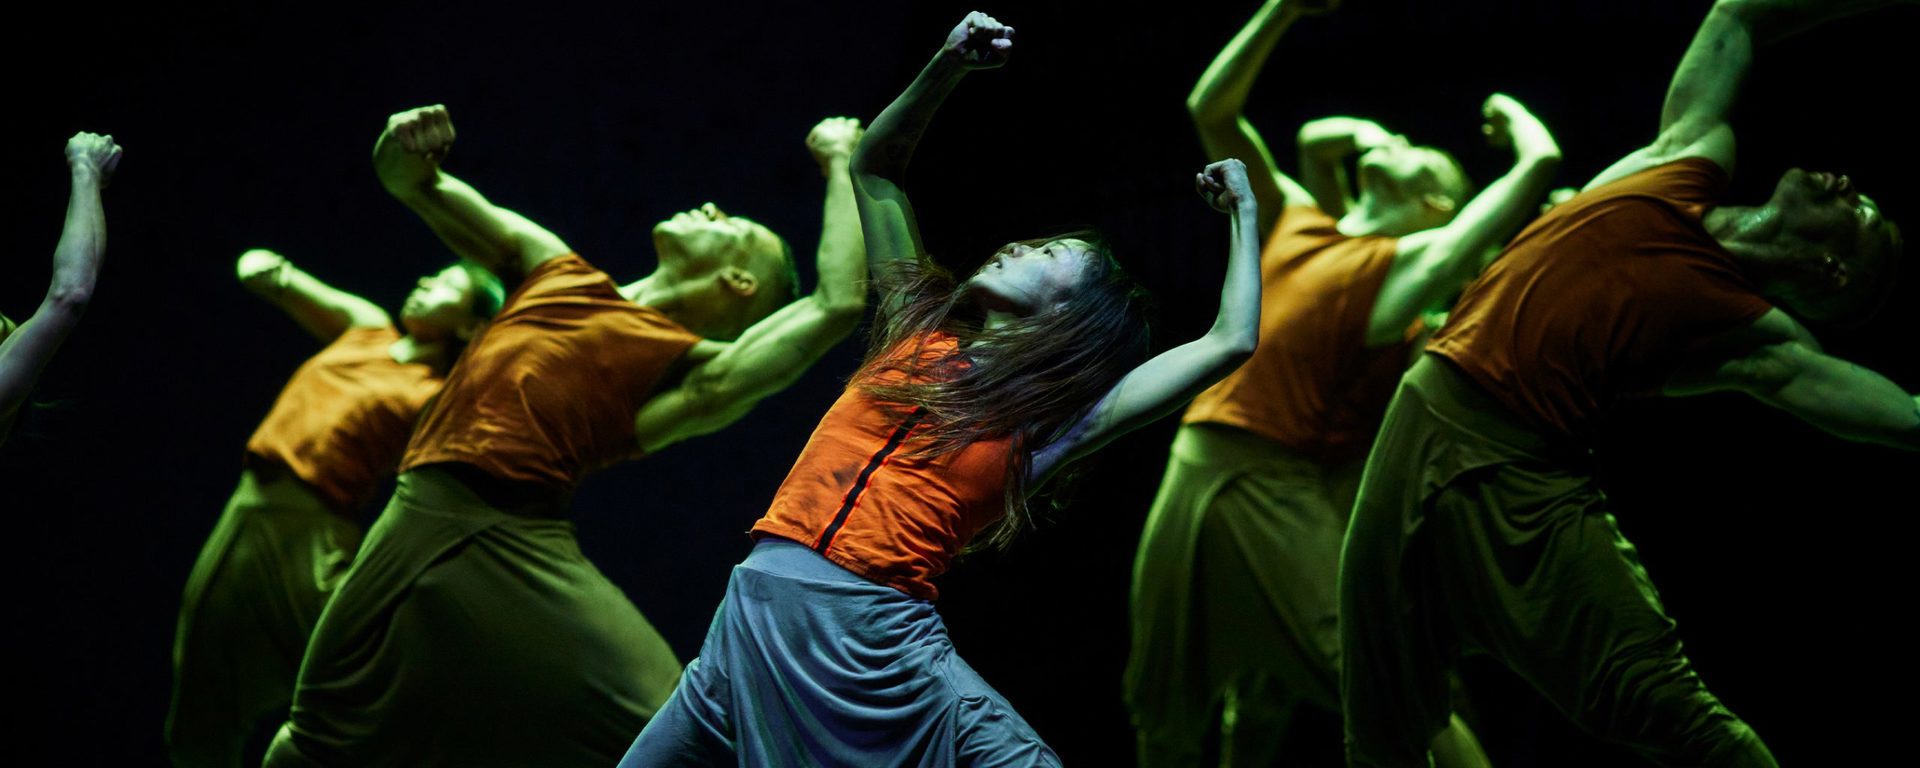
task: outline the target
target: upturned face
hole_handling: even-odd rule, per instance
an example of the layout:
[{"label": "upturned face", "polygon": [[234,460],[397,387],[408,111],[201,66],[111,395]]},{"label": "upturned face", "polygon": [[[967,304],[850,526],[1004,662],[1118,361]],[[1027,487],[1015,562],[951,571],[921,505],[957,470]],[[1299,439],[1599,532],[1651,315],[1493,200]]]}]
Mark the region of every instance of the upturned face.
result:
[{"label": "upturned face", "polygon": [[1454,184],[1449,182],[1459,176],[1453,162],[1446,154],[1432,147],[1411,145],[1404,136],[1394,135],[1388,142],[1370,149],[1358,158],[1358,167],[1362,187],[1392,197],[1399,201],[1413,201],[1424,195],[1434,194],[1452,197]]},{"label": "upturned face", "polygon": [[729,266],[747,267],[752,253],[770,248],[778,252],[778,238],[767,228],[745,217],[730,216],[711,201],[694,209],[678,213],[655,225],[653,235],[656,250],[663,266],[684,274],[708,273]]},{"label": "upturned face", "polygon": [[1001,247],[967,282],[967,288],[986,309],[1020,315],[1030,315],[1064,301],[1083,285],[1090,262],[1098,254],[1091,244],[1079,239],[1066,238],[1046,242],[1036,246],[1016,243]]},{"label": "upturned face", "polygon": [[403,305],[401,315],[402,323],[410,333],[426,338],[439,338],[456,334],[478,322],[474,311],[476,286],[471,275],[462,267],[454,265],[419,279]]}]

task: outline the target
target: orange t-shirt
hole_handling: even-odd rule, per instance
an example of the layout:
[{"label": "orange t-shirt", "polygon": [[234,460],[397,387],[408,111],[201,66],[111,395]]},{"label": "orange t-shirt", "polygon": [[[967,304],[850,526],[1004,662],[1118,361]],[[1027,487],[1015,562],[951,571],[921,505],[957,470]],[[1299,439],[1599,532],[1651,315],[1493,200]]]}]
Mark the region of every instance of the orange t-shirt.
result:
[{"label": "orange t-shirt", "polygon": [[408,436],[422,407],[440,386],[442,380],[426,365],[395,362],[388,349],[401,335],[391,327],[349,329],[297,369],[246,446],[249,457],[285,467],[339,510],[351,510],[366,502],[382,479],[395,473]]},{"label": "orange t-shirt", "polygon": [[[752,533],[778,536],[807,545],[830,560],[874,582],[929,601],[939,594],[931,579],[941,574],[976,532],[1005,514],[1005,476],[1010,458],[1011,438],[984,440],[934,459],[915,453],[926,441],[918,410],[874,399],[851,383],[819,423],[764,516],[752,528]],[[957,342],[950,334],[936,333],[921,347],[922,360],[935,361],[952,352]],[[890,370],[879,375],[879,381],[893,384],[904,377]]]},{"label": "orange t-shirt", "polygon": [[1216,423],[1234,426],[1277,441],[1292,450],[1326,462],[1356,458],[1366,452],[1411,353],[1411,340],[1375,349],[1364,345],[1370,316],[1397,250],[1398,238],[1380,236],[1349,237],[1338,232],[1335,219],[1311,206],[1286,207],[1262,254],[1262,300],[1260,344],[1246,364],[1196,397],[1183,417],[1183,423]]},{"label": "orange t-shirt", "polygon": [[1684,354],[1713,336],[1755,320],[1772,308],[1702,225],[1701,218],[1727,184],[1726,173],[1706,158],[1688,158],[1646,170],[1581,194],[1545,214],[1517,235],[1502,255],[1466,292],[1428,349],[1447,358],[1514,413],[1565,437],[1586,438],[1607,405],[1617,397],[1657,393]]},{"label": "orange t-shirt", "polygon": [[699,338],[657,310],[627,301],[610,278],[573,253],[542,263],[508,296],[500,312],[457,361],[439,397],[430,405],[406,450],[401,470],[442,462],[466,463],[504,480],[569,487],[591,472],[638,454],[633,419],[664,374]]}]

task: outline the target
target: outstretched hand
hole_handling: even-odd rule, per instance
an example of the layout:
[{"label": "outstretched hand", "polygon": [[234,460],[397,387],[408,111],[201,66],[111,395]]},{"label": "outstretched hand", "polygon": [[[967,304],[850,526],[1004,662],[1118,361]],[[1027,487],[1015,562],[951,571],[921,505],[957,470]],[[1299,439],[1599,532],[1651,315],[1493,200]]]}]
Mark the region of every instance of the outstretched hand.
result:
[{"label": "outstretched hand", "polygon": [[69,166],[76,170],[87,170],[96,173],[101,186],[105,186],[118,166],[124,150],[115,143],[111,135],[102,135],[85,132],[79,132],[69,139],[65,151]]},{"label": "outstretched hand", "polygon": [[438,104],[400,112],[390,116],[386,130],[407,152],[419,155],[435,163],[442,162],[452,148],[455,138],[455,132],[447,108]]},{"label": "outstretched hand", "polygon": [[807,147],[821,167],[823,174],[828,172],[830,162],[835,158],[850,158],[864,132],[859,119],[848,117],[832,117],[823,120],[812,128],[806,139]]},{"label": "outstretched hand", "polygon": [[1004,64],[1010,55],[1014,29],[981,12],[970,12],[949,34],[942,48],[943,52],[953,55],[968,69],[984,69],[998,67]]},{"label": "outstretched hand", "polygon": [[264,249],[252,249],[241,254],[236,263],[236,274],[241,283],[248,289],[257,293],[269,293],[283,286],[283,276],[286,268],[290,263],[286,258],[275,252]]},{"label": "outstretched hand", "polygon": [[1233,213],[1255,203],[1244,163],[1237,159],[1229,158],[1207,165],[1196,177],[1196,189],[1213,209],[1226,213]]}]

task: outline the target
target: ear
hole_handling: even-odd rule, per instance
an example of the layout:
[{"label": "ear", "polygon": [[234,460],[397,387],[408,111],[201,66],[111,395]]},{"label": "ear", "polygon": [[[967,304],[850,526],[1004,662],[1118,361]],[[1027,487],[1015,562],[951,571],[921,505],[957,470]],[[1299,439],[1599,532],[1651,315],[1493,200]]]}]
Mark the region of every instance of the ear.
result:
[{"label": "ear", "polygon": [[1429,207],[1440,213],[1450,213],[1454,211],[1457,205],[1456,201],[1448,195],[1436,193],[1424,193],[1422,197],[1423,202]]},{"label": "ear", "polygon": [[738,266],[729,266],[721,269],[718,275],[718,279],[728,290],[736,295],[744,297],[752,297],[758,290],[758,280],[750,271]]}]

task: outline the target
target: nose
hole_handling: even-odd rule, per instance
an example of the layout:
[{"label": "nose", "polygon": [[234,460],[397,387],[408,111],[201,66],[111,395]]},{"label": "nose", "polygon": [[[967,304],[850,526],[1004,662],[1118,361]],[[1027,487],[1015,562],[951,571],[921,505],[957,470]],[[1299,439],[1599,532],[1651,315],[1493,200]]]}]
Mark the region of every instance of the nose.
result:
[{"label": "nose", "polygon": [[712,220],[721,220],[726,218],[726,214],[718,206],[711,202],[706,202],[701,206],[701,210]]}]

